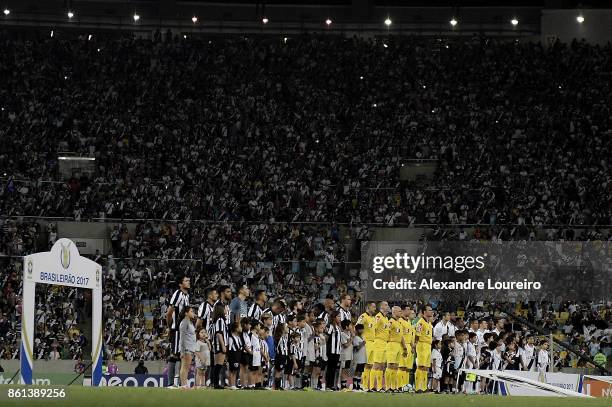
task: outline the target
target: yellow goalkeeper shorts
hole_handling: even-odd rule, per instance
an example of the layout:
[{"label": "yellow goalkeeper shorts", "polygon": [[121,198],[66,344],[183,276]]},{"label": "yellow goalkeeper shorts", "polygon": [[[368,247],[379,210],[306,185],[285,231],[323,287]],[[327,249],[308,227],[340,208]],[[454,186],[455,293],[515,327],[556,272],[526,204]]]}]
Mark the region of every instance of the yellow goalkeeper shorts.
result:
[{"label": "yellow goalkeeper shorts", "polygon": [[417,359],[416,357],[417,362],[417,366],[430,367],[431,365],[431,344],[427,343],[419,342],[416,347]]},{"label": "yellow goalkeeper shorts", "polygon": [[402,358],[403,349],[400,343],[396,342],[388,342],[387,344],[386,351],[385,355],[387,364],[399,364]]}]

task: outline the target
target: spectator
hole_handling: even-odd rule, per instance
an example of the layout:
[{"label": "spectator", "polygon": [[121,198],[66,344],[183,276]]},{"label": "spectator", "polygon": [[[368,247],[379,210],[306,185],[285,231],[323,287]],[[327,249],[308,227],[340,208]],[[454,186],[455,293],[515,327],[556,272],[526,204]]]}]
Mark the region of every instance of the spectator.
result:
[{"label": "spectator", "polygon": [[148,374],[148,370],[146,366],[144,364],[144,360],[142,359],[140,359],[134,371],[134,375],[135,374],[145,375]]}]

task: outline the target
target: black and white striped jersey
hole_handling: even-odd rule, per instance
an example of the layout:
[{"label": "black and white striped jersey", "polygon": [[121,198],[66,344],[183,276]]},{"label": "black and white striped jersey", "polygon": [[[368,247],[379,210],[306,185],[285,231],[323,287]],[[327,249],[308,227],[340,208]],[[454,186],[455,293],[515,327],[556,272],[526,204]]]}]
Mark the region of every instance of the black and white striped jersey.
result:
[{"label": "black and white striped jersey", "polygon": [[328,355],[331,354],[337,355],[341,354],[342,349],[341,340],[341,329],[337,325],[331,324],[327,327],[326,333],[328,334],[327,345],[327,351]]},{"label": "black and white striped jersey", "polygon": [[222,350],[220,341],[219,336],[223,338],[224,343],[227,347],[228,341],[228,331],[226,322],[224,318],[218,318],[213,325],[213,334],[214,348],[216,353]]},{"label": "black and white striped jersey", "polygon": [[327,311],[324,311],[318,315],[317,318],[318,319],[323,319],[326,325],[329,324],[329,315]]},{"label": "black and white striped jersey", "polygon": [[174,330],[178,330],[181,321],[179,320],[181,312],[186,305],[189,305],[189,294],[184,292],[179,289],[174,292],[171,297],[168,305],[174,307],[172,322],[170,329]]},{"label": "black and white striped jersey", "polygon": [[297,343],[292,342],[290,346],[290,355],[298,360],[302,359],[304,355],[304,353],[301,342]]},{"label": "black and white striped jersey", "polygon": [[225,316],[226,324],[229,326],[231,323],[230,309],[229,304],[219,299],[220,300],[217,300],[213,306],[213,307],[217,305],[219,303],[223,304],[225,308]]},{"label": "black and white striped jersey", "polygon": [[347,320],[351,320],[352,319],[351,312],[348,310],[347,310],[340,306],[338,306],[337,311],[340,313],[341,321]]},{"label": "black and white striped jersey", "polygon": [[197,317],[203,321],[203,327],[210,335],[212,330],[211,328],[212,322],[212,316],[214,305],[207,301],[199,305]]},{"label": "black and white striped jersey", "polygon": [[288,335],[286,334],[282,335],[278,342],[276,346],[276,352],[277,356],[288,356],[289,354],[289,350]]},{"label": "black and white striped jersey", "polygon": [[250,350],[251,346],[251,340],[252,334],[249,330],[249,332],[242,332],[241,337],[243,345],[243,351],[245,351]]},{"label": "black and white striped jersey", "polygon": [[315,359],[318,358],[323,357],[326,351],[324,344],[324,342],[320,336],[318,335],[312,337],[313,344],[314,354]]},{"label": "black and white striped jersey", "polygon": [[261,316],[263,315],[264,311],[264,309],[257,303],[253,303],[250,307],[247,313],[247,316],[252,319],[261,320]]},{"label": "black and white striped jersey", "polygon": [[232,334],[229,336],[228,349],[230,351],[239,351],[243,350],[244,346],[244,343],[242,339],[241,335]]}]

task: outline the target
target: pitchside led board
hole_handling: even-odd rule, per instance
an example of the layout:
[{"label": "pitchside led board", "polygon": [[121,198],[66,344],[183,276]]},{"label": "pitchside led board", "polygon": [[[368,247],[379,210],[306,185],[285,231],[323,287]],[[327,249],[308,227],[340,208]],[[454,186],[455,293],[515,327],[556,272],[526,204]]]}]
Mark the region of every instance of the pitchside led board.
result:
[{"label": "pitchside led board", "polygon": [[92,330],[92,386],[99,386],[102,376],[102,275],[101,266],[94,261],[81,257],[74,242],[68,239],[62,238],[55,243],[49,252],[43,252],[24,256],[23,299],[20,362],[20,368],[22,383],[27,384],[32,384],[33,368],[33,350],[35,307],[35,287],[37,283],[50,284],[83,288],[92,290],[93,325]]}]

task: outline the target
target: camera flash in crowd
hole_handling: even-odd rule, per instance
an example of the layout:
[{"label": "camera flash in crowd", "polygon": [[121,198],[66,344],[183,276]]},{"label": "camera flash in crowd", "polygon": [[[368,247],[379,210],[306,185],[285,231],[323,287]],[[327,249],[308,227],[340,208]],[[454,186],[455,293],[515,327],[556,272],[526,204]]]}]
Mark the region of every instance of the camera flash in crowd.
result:
[{"label": "camera flash in crowd", "polygon": [[50,35],[51,38],[53,38],[54,34],[54,30],[51,30]]},{"label": "camera flash in crowd", "polygon": [[68,11],[67,15],[69,19],[72,19],[74,17],[74,13],[72,11]]},{"label": "camera flash in crowd", "polygon": [[133,16],[133,18],[135,22],[139,21],[140,17],[139,15],[135,13]]},{"label": "camera flash in crowd", "polygon": [[388,45],[385,43],[383,43],[384,48],[388,48]]},{"label": "camera flash in crowd", "polygon": [[193,16],[191,20],[192,20],[193,24],[196,24],[198,20],[199,19],[195,16]]},{"label": "camera flash in crowd", "polygon": [[453,26],[453,27],[457,25],[458,22],[457,21],[455,18],[451,19],[450,22],[451,26]]},{"label": "camera flash in crowd", "polygon": [[384,23],[386,26],[390,26],[392,23],[391,19],[389,18],[387,18],[384,22]]},{"label": "camera flash in crowd", "polygon": [[269,21],[269,19],[265,17],[262,19],[262,23],[265,24],[267,24]]},{"label": "camera flash in crowd", "polygon": [[6,8],[5,10],[4,8],[4,15],[7,16],[10,14],[10,10]]},{"label": "camera flash in crowd", "polygon": [[519,21],[518,23],[518,20],[515,18],[511,20],[511,24],[514,26],[518,25]]},{"label": "camera flash in crowd", "polygon": [[583,16],[579,15],[581,16],[579,16],[576,18],[577,22],[582,24],[585,20]]},{"label": "camera flash in crowd", "polygon": [[92,37],[92,36],[90,33],[88,36],[88,41],[91,41]]},{"label": "camera flash in crowd", "polygon": [[328,24],[328,26],[332,24],[332,20],[328,18],[328,20],[327,18],[325,22],[327,26]]}]

